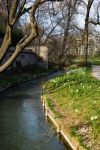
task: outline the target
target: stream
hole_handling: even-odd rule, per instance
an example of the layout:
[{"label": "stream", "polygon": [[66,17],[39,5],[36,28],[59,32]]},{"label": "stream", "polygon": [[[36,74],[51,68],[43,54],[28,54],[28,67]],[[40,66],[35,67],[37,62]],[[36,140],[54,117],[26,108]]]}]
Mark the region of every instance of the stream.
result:
[{"label": "stream", "polygon": [[54,129],[52,127],[46,120],[44,112],[42,106],[41,99],[40,101],[42,87],[42,83],[40,79],[32,81],[31,81],[15,87],[12,87],[8,89],[1,93],[0,94],[0,150],[68,150],[58,139]]}]

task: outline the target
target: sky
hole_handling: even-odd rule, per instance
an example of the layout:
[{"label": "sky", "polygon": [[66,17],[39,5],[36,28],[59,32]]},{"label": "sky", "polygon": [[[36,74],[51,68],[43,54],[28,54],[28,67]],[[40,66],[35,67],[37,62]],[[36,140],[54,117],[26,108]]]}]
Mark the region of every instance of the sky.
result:
[{"label": "sky", "polygon": [[[84,15],[79,15],[77,16],[77,20],[79,27],[84,28],[85,21],[86,9],[85,7],[79,7],[79,12],[80,10],[83,14]],[[91,8],[90,13],[90,18],[93,18],[95,15],[96,17],[95,12],[94,6],[99,2],[100,2],[100,0],[95,0]],[[95,26],[95,29],[100,32],[100,25],[96,25],[98,26]],[[87,4],[87,0],[83,0],[86,2]],[[99,13],[100,15],[100,10]]]},{"label": "sky", "polygon": [[[83,6],[78,8],[79,10],[79,12],[83,13],[78,15],[77,14],[76,20],[77,25],[78,23],[79,28],[83,28],[82,29],[84,28],[85,20],[86,11],[86,7]],[[48,27],[48,31],[50,27],[51,29],[50,25],[51,27],[50,23],[51,25],[50,17],[47,18],[49,19],[45,18],[43,21],[44,23],[42,25],[44,24],[45,27]],[[92,6],[90,14],[90,17],[94,17],[95,13],[94,9],[94,5],[93,5]],[[95,29],[100,32],[100,24],[99,26],[95,26]],[[96,0],[94,1],[95,3],[94,4],[95,4],[100,1],[100,0]],[[27,18],[28,23],[29,21],[29,17],[27,16],[24,17]],[[60,28],[61,27],[57,27],[56,29],[59,30],[60,33]],[[54,24],[53,22],[54,26],[56,22],[55,20],[56,16],[54,19]],[[56,5],[60,3],[58,2],[56,2]],[[29,4],[26,6],[28,7],[31,5]],[[86,2],[87,4],[87,0],[83,0]],[[56,31],[57,30],[53,31],[56,32]]]}]

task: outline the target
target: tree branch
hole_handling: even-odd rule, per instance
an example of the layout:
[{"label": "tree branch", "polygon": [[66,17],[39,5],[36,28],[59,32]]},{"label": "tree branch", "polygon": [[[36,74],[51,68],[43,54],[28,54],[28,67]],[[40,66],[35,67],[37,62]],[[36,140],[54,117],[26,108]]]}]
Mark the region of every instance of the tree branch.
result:
[{"label": "tree branch", "polygon": [[26,1],[27,0],[24,0],[20,7],[18,12],[15,18],[15,23],[18,19],[19,17],[20,19],[21,13],[25,5]]},{"label": "tree branch", "polygon": [[14,0],[11,8],[10,13],[9,19],[10,25],[13,25],[15,22],[14,23],[15,19],[15,18],[17,10],[19,4],[19,0]]},{"label": "tree branch", "polygon": [[83,30],[74,24],[73,26],[77,29],[83,33],[84,33],[84,30]]},{"label": "tree branch", "polygon": [[100,22],[96,22],[91,20],[91,21],[88,22],[95,25],[100,25]]}]

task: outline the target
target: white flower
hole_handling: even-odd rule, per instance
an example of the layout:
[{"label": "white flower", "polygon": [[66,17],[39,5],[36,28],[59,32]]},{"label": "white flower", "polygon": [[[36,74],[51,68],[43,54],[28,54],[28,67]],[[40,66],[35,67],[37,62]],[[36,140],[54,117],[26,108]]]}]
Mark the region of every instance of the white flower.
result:
[{"label": "white flower", "polygon": [[75,91],[78,92],[78,89]]},{"label": "white flower", "polygon": [[95,118],[91,117],[91,121],[92,120]]},{"label": "white flower", "polygon": [[94,119],[97,119],[99,117],[95,116],[94,115]]},{"label": "white flower", "polygon": [[78,109],[75,109],[76,112],[79,112]]},{"label": "white flower", "polygon": [[98,116],[92,116],[91,119],[92,121],[98,119]]}]

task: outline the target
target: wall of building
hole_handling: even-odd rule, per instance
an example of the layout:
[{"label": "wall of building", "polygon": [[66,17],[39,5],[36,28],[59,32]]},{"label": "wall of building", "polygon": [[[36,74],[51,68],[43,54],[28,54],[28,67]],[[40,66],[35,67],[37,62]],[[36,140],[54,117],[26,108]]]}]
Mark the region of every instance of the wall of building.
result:
[{"label": "wall of building", "polygon": [[48,68],[48,48],[46,46],[42,46],[38,47],[40,46],[37,46],[33,47],[27,47],[32,50],[31,51],[38,55],[41,59],[40,63],[39,61],[38,64],[39,66],[44,68]]},{"label": "wall of building", "polygon": [[[42,46],[37,48],[33,47],[28,47],[24,49],[25,50],[21,52],[14,62],[13,61],[12,67],[15,68],[19,66],[20,67],[22,67],[30,65],[35,65],[35,64],[39,66],[39,67],[48,68],[48,49],[44,46]],[[4,63],[10,58],[13,53],[15,49],[12,47],[8,52],[5,57],[2,63]]]},{"label": "wall of building", "polygon": [[[26,53],[24,52],[20,54],[13,63],[12,67],[15,68],[18,66],[23,67],[29,65],[33,65],[37,63],[37,55],[36,55],[33,53]],[[13,53],[12,51],[11,51],[7,53],[3,61],[3,63],[5,63]]]}]

